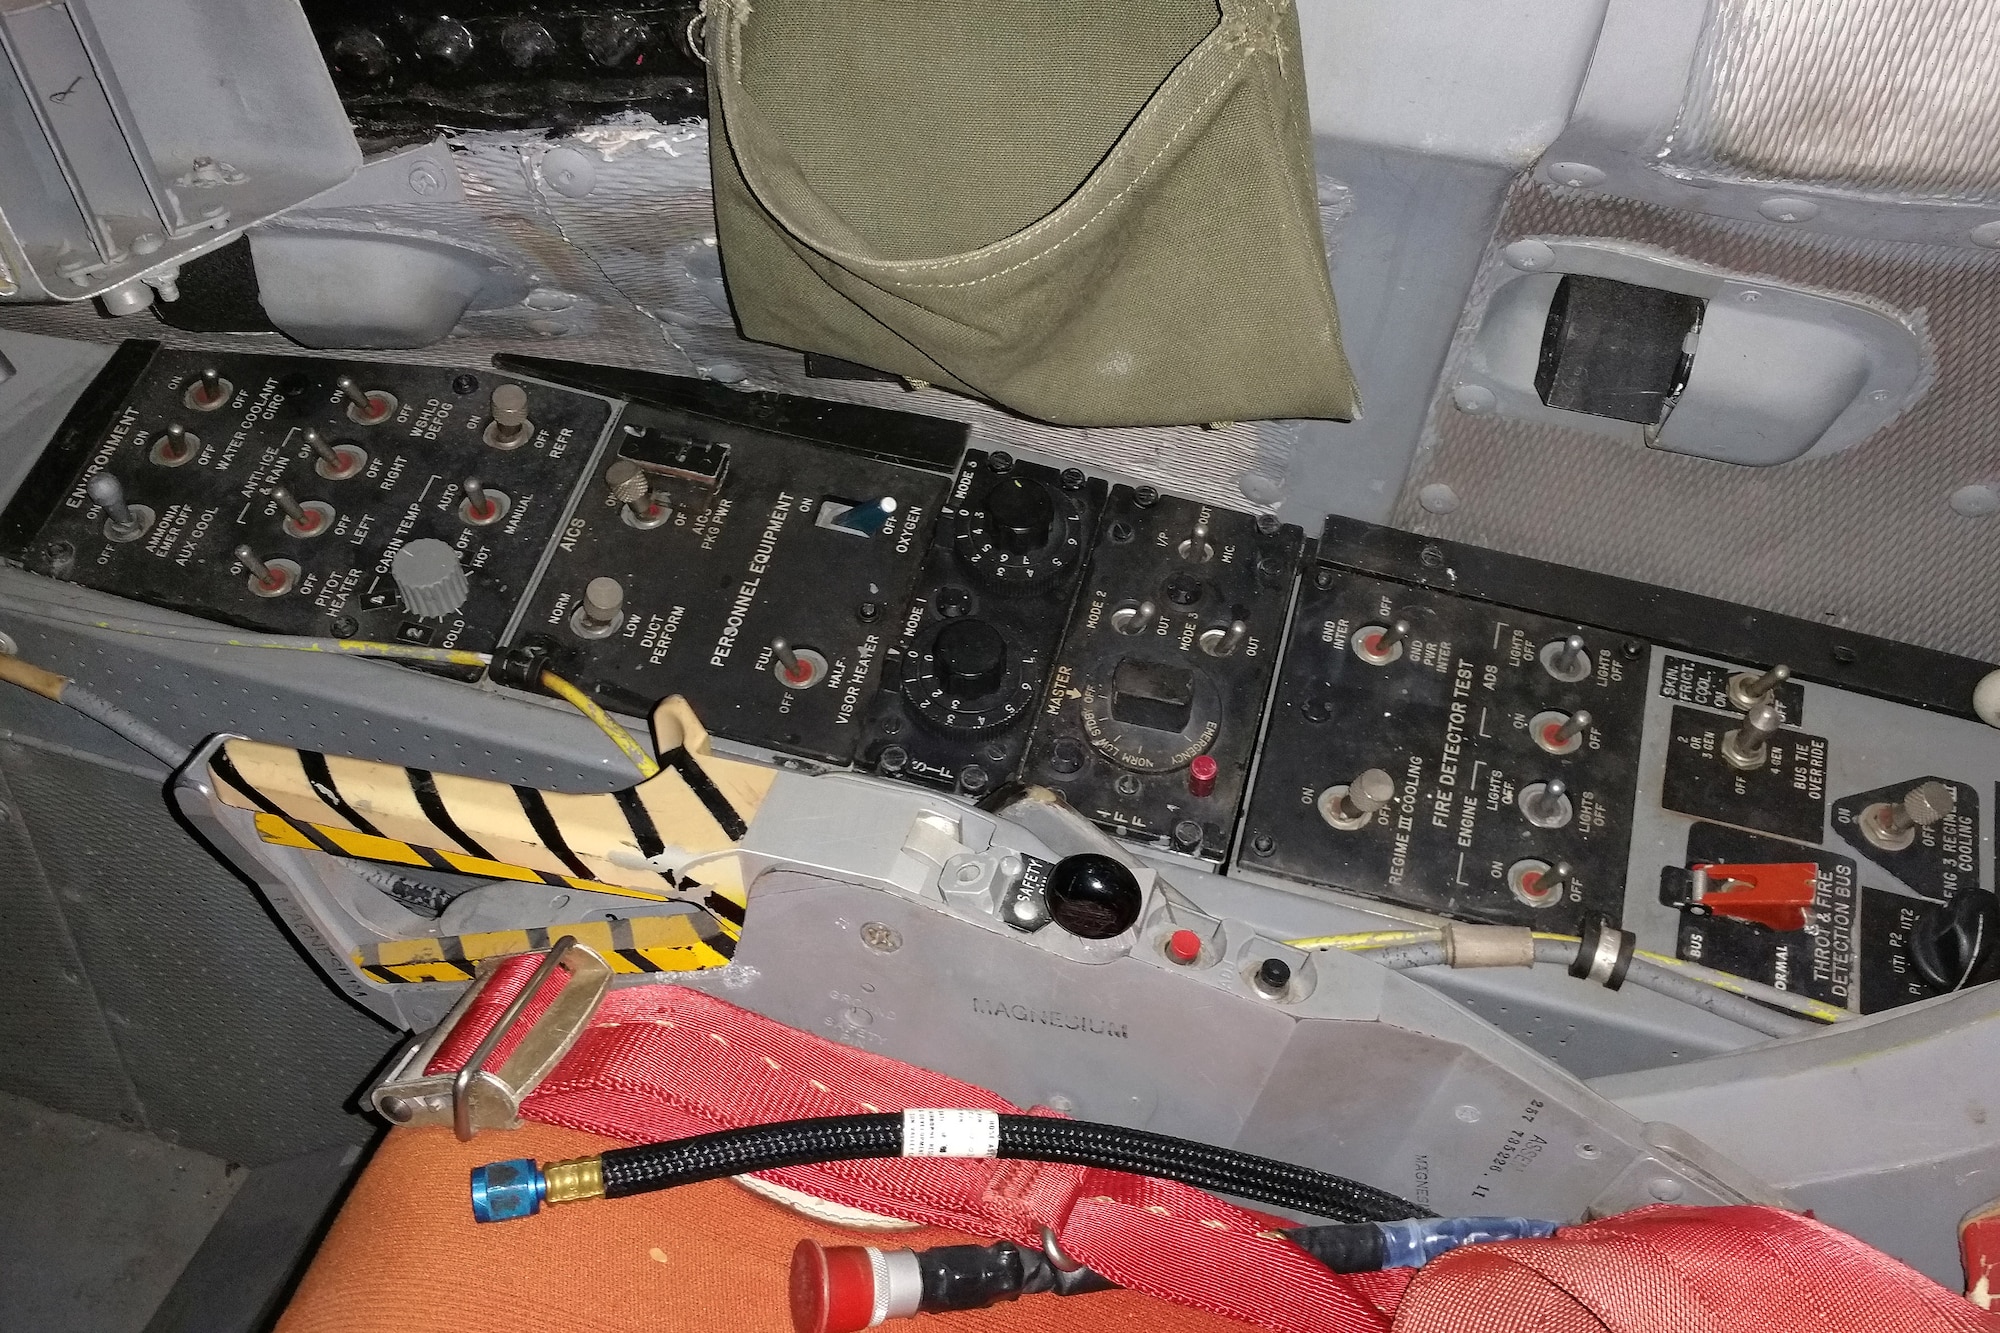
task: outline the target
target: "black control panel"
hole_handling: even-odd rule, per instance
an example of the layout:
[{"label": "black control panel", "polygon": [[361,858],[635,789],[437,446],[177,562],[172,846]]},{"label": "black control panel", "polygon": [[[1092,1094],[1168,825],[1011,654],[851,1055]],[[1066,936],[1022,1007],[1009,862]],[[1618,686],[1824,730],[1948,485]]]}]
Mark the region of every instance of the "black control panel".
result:
[{"label": "black control panel", "polygon": [[1322,567],[1301,598],[1259,780],[1259,798],[1243,852],[1245,863],[1454,916],[1574,932],[1587,912],[1618,915],[1623,901],[1644,687],[1644,645],[1577,625]]},{"label": "black control panel", "polygon": [[848,443],[794,433],[816,425],[759,411],[759,395],[732,394],[698,382],[651,377],[659,401],[629,405],[576,513],[562,532],[516,642],[548,648],[555,667],[610,708],[643,716],[665,695],[683,694],[715,735],[834,763],[852,761],[945,499],[949,469],[963,447],[963,425],[856,407],[842,418]]},{"label": "black control panel", "polygon": [[599,398],[486,371],[273,356],[164,351],[157,344],[133,341],[115,353],[0,518],[0,551],[40,573],[238,626],[277,633],[369,639],[488,652],[499,642],[603,437],[613,406]]},{"label": "black control panel", "polygon": [[1684,594],[1334,519],[1300,599],[1237,852],[1238,868],[1310,890],[1334,889],[1437,915],[1575,935],[1594,916],[1633,932],[1639,946],[1863,1013],[1912,1002],[2000,974],[1992,818],[1980,800],[2000,772],[1992,730],[1966,716],[1984,665]]},{"label": "black control panel", "polygon": [[898,624],[885,667],[885,684],[869,720],[864,762],[883,774],[978,796],[998,787],[1018,773],[1073,600],[1092,550],[1107,486],[1074,469],[1060,471],[1001,453],[967,453],[924,561],[918,592]]},{"label": "black control panel", "polygon": [[1036,723],[1025,778],[1062,792],[1079,810],[1122,836],[1217,860],[1226,854],[1285,627],[1304,537],[1299,528],[1158,493],[1153,487],[1113,487],[1099,537]]}]

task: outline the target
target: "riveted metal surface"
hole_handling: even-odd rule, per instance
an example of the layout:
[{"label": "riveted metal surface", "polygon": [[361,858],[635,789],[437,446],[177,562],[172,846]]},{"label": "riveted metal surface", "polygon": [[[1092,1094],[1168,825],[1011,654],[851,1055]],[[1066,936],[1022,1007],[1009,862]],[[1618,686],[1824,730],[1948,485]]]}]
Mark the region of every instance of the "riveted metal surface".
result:
[{"label": "riveted metal surface", "polygon": [[[1499,264],[1499,248],[1524,237],[1618,237],[1757,278],[1842,293],[1916,312],[1934,348],[1938,371],[1926,394],[1867,442],[1830,458],[1768,468],[1748,468],[1617,444],[1584,432],[1463,413],[1449,401],[1455,370],[1478,323],[1477,297],[1433,404],[1423,443],[1392,520],[1411,530],[1673,587],[1984,659],[2000,656],[2000,542],[1992,521],[1958,515],[1947,503],[1956,488],[2000,476],[2000,451],[1990,427],[2000,407],[2000,256],[1987,251],[1800,236],[1777,226],[1733,223],[1523,183],[1515,188],[1488,263]],[[1426,510],[1419,496],[1433,485],[1448,485],[1461,502],[1446,514]]]}]

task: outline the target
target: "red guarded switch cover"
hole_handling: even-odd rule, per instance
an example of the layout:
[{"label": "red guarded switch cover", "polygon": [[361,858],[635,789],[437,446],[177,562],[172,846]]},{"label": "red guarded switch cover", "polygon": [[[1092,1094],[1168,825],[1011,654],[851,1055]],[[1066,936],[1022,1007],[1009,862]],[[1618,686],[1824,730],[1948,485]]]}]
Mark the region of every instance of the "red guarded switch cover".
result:
[{"label": "red guarded switch cover", "polygon": [[1815,900],[1818,865],[1811,863],[1739,864],[1717,863],[1695,866],[1696,870],[1705,870],[1712,885],[1700,902],[1715,915],[1763,925],[1780,932],[1803,931]]}]

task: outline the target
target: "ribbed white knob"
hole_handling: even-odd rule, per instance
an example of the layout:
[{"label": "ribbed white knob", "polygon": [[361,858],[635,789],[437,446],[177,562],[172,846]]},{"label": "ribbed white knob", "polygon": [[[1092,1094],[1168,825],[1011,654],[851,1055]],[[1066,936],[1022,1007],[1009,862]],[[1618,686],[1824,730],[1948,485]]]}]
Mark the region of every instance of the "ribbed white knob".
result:
[{"label": "ribbed white knob", "polygon": [[392,574],[405,609],[418,618],[443,618],[463,607],[469,587],[457,550],[435,537],[411,541],[399,549],[392,562]]}]

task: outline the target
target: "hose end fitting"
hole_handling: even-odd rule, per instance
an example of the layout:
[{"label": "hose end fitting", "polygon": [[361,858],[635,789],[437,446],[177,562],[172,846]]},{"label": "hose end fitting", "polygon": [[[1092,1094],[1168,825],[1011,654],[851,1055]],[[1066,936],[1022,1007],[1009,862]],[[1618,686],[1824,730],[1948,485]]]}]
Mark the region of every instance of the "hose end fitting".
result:
[{"label": "hose end fitting", "polygon": [[606,1196],[602,1156],[594,1155],[589,1157],[548,1163],[542,1170],[546,1184],[544,1201],[551,1205],[599,1199]]},{"label": "hose end fitting", "polygon": [[538,1212],[547,1192],[547,1178],[532,1159],[523,1158],[494,1162],[474,1168],[470,1174],[470,1197],[475,1221],[482,1223],[510,1220],[534,1215]]}]

